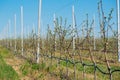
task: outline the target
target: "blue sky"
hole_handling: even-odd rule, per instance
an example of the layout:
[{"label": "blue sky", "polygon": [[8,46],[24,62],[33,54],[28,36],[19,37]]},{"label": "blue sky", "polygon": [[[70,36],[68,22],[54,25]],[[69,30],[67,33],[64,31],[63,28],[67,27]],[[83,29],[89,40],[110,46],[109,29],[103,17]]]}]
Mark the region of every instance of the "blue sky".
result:
[{"label": "blue sky", "polygon": [[[95,31],[98,32],[99,32],[98,22],[97,3],[100,1],[98,0],[42,0],[42,5],[41,28],[41,33],[43,36],[46,32],[47,26],[47,24],[49,24],[51,29],[53,29],[53,15],[55,12],[57,18],[58,17],[63,17],[63,21],[66,17],[67,21],[68,26],[69,25],[72,24],[72,5],[74,5],[75,9],[76,20],[77,25],[79,25],[83,22],[82,21],[86,19],[86,15],[88,12],[89,18],[89,20],[92,20],[93,16],[94,13],[96,17],[96,26]],[[38,0],[0,0],[0,31],[1,33],[6,26],[9,19],[11,22],[11,26],[10,31],[13,36],[14,30],[14,14],[18,15],[17,16],[17,34],[20,35],[20,28],[21,30],[20,23],[20,6],[23,6],[24,12],[24,29],[25,35],[28,31],[25,30],[29,30],[29,32],[31,32],[33,24],[35,25],[35,29],[37,30],[38,16]],[[114,9],[113,16],[113,21],[115,22],[114,29],[117,29],[116,24],[116,0],[103,0],[103,5],[105,13],[105,15],[108,15],[112,7]]]}]

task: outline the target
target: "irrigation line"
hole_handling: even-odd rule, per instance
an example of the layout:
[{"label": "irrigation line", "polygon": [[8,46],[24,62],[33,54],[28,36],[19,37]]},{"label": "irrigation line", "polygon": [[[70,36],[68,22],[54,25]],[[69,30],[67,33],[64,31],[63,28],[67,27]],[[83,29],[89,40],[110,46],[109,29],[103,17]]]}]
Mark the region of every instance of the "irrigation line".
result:
[{"label": "irrigation line", "polygon": [[81,63],[84,69],[83,74],[84,72],[83,77],[85,77],[85,67],[88,66],[89,67],[90,66],[94,67],[94,71],[95,75],[94,73],[95,77],[94,80],[96,80],[96,70],[97,70],[103,74],[106,75],[110,75],[111,78],[109,79],[112,80],[112,74],[115,72],[120,72],[120,70],[118,69],[113,70],[109,69],[110,71],[111,72],[106,72],[102,70],[95,64],[87,64],[83,62],[82,64],[80,61],[74,61],[74,62],[71,60],[66,59],[53,56],[46,55],[42,54],[44,55],[41,54],[41,56],[45,56],[49,58],[51,58],[51,57],[55,59],[57,59],[62,61],[66,61],[67,64],[70,63],[74,65],[75,63],[75,65],[79,63]]}]

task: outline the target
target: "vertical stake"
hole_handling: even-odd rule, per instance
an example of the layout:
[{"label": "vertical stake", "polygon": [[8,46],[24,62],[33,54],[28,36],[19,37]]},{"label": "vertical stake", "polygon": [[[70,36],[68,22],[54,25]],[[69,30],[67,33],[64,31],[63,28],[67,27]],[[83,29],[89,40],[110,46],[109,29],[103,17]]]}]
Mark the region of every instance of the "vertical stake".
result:
[{"label": "vertical stake", "polygon": [[94,42],[94,50],[96,50],[96,46],[95,37],[95,14],[94,17],[94,25],[93,30]]},{"label": "vertical stake", "polygon": [[16,54],[16,13],[14,16],[14,38],[15,40],[14,51]]},{"label": "vertical stake", "polygon": [[11,45],[11,28],[10,30],[11,26],[11,22],[10,19],[8,23],[9,25],[9,48],[13,47]]},{"label": "vertical stake", "polygon": [[74,67],[74,80],[76,80],[76,72],[75,59],[74,61],[75,55],[75,17],[74,10],[74,6],[72,6],[72,12],[73,24],[72,29],[73,27],[72,31],[73,29],[72,35],[73,33],[72,37],[73,35],[73,55]]},{"label": "vertical stake", "polygon": [[22,47],[21,51],[22,57],[23,55],[23,6],[21,6],[21,49]]},{"label": "vertical stake", "polygon": [[119,0],[117,0],[117,19],[118,23],[117,21],[118,31],[118,60],[120,63],[120,16],[119,12],[120,14],[119,9]]},{"label": "vertical stake", "polygon": [[7,48],[9,48],[9,22],[7,25],[7,39],[6,37],[7,41]]},{"label": "vertical stake", "polygon": [[54,34],[55,38],[54,36],[55,40],[55,52],[56,50],[56,24],[55,26],[56,22],[56,17],[54,13],[54,30],[55,30]]},{"label": "vertical stake", "polygon": [[39,59],[40,51],[40,42],[39,44],[40,40],[40,24],[41,20],[40,22],[41,16],[41,10],[42,0],[39,0],[39,4],[38,13],[38,42],[37,46],[38,44],[37,49],[37,63],[39,63]]}]

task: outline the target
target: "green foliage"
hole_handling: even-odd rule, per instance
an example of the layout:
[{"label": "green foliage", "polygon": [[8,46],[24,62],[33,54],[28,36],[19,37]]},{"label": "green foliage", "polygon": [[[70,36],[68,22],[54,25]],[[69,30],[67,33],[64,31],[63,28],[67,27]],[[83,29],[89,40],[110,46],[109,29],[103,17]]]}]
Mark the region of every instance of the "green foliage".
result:
[{"label": "green foliage", "polygon": [[75,67],[79,70],[77,71],[83,71],[83,66],[80,64],[79,64]]},{"label": "green foliage", "polygon": [[88,73],[93,73],[94,71],[94,67],[93,66],[91,67],[89,66],[88,68],[88,65],[85,69],[87,74]]},{"label": "green foliage", "polygon": [[30,64],[27,62],[21,66],[20,69],[23,75],[27,75],[29,72]]},{"label": "green foliage", "polygon": [[36,70],[40,70],[45,69],[46,65],[45,63],[37,64],[38,63],[34,63],[30,66],[32,66],[32,69]]},{"label": "green foliage", "polygon": [[52,65],[47,67],[47,72],[51,72],[55,71],[56,67],[57,69],[56,65]]},{"label": "green foliage", "polygon": [[32,69],[37,70],[39,70],[40,66],[41,65],[35,63],[31,65],[32,67]]},{"label": "green foliage", "polygon": [[14,56],[8,52],[10,51],[8,50],[7,49],[0,46],[0,54],[3,58],[12,57]]},{"label": "green foliage", "polygon": [[69,62],[64,61],[60,61],[60,64],[64,66],[68,66],[69,68],[73,68],[73,64],[72,64]]},{"label": "green foliage", "polygon": [[41,70],[45,69],[46,65],[45,63],[37,64],[38,63],[34,63],[30,64],[27,60],[20,68],[21,71],[24,76],[29,74],[30,73],[31,73],[37,70]]},{"label": "green foliage", "polygon": [[45,69],[46,68],[46,64],[45,63],[41,63],[40,65],[40,69]]},{"label": "green foliage", "polygon": [[44,74],[41,73],[39,76],[39,79],[44,78]]}]

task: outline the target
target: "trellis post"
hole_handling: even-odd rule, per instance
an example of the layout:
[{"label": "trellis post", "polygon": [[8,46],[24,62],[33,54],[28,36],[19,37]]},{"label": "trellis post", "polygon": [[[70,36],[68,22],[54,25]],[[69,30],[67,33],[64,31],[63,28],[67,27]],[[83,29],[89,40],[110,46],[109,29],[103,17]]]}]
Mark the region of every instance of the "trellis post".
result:
[{"label": "trellis post", "polygon": [[94,42],[94,50],[96,50],[96,46],[95,37],[95,14],[94,17],[94,25],[93,30]]},{"label": "trellis post", "polygon": [[74,80],[76,80],[76,72],[75,59],[75,17],[74,10],[74,6],[72,6],[72,17],[73,21],[72,26],[73,33],[72,31],[73,41],[73,55],[74,67]]},{"label": "trellis post", "polygon": [[119,9],[119,0],[117,0],[117,20],[118,32],[118,60],[120,63],[120,15],[119,12],[120,14]]},{"label": "trellis post", "polygon": [[55,43],[55,52],[56,50],[56,17],[54,13],[54,31],[55,29],[54,34],[55,38],[54,36],[55,40],[54,38],[55,42],[54,45]]},{"label": "trellis post", "polygon": [[38,13],[38,38],[37,51],[37,58],[36,56],[37,60],[37,63],[39,63],[39,59],[40,51],[40,42],[39,44],[40,40],[40,25],[41,19],[40,21],[41,17],[41,10],[42,0],[39,0],[39,4]]},{"label": "trellis post", "polygon": [[14,16],[14,41],[15,39],[14,51],[16,54],[16,13]]},{"label": "trellis post", "polygon": [[21,6],[21,53],[23,57],[23,6]]}]

